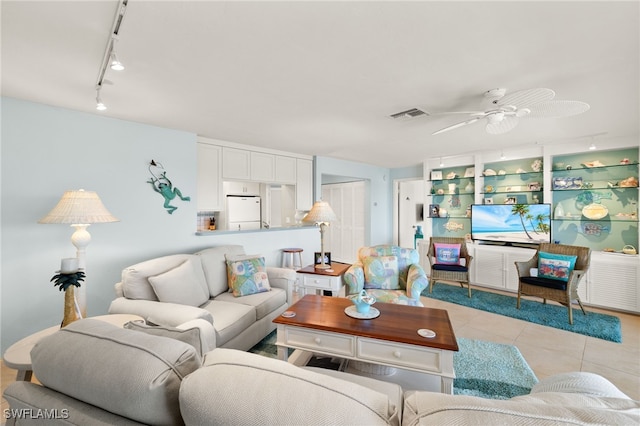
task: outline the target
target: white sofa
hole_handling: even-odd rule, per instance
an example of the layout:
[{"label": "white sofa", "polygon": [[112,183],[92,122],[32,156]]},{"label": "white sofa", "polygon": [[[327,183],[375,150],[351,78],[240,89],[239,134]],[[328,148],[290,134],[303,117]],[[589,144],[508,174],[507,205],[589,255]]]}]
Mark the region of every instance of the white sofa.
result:
[{"label": "white sofa", "polygon": [[272,320],[285,311],[292,302],[292,294],[297,274],[292,269],[266,267],[271,291],[236,297],[228,290],[225,256],[240,256],[245,254],[242,245],[225,245],[206,249],[193,254],[176,254],[152,259],[131,266],[122,270],[122,280],[114,286],[117,297],[110,305],[109,314],[137,314],[153,324],[184,329],[196,327],[201,330],[203,353],[216,347],[248,350],[276,328]]},{"label": "white sofa", "polygon": [[203,362],[192,345],[172,339],[121,328],[101,321],[84,318],[39,341],[31,352],[34,374],[43,385],[27,382],[13,382],[3,393],[10,406],[7,424],[30,425],[136,425],[143,424],[166,425],[255,425],[259,424],[300,425],[393,425],[467,424],[550,425],[585,424],[637,425],[640,421],[640,403],[630,399],[604,378],[588,373],[569,373],[544,379],[536,385],[530,394],[504,401],[417,391],[403,392],[399,386],[385,382],[335,371],[301,368],[278,360],[236,350],[219,348],[207,353]]}]

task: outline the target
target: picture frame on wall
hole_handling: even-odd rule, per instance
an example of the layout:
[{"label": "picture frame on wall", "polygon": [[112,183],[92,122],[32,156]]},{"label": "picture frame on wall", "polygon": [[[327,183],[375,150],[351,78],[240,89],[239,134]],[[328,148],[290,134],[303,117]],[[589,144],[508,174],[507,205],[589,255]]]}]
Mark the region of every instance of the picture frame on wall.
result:
[{"label": "picture frame on wall", "polygon": [[[314,265],[318,265],[322,264],[322,259],[321,252],[314,252]],[[324,262],[325,264],[330,265],[331,263],[331,253],[329,252],[324,252],[325,257]]]},{"label": "picture frame on wall", "polygon": [[431,180],[442,180],[442,171],[431,171]]},{"label": "picture frame on wall", "polygon": [[541,186],[539,182],[532,182],[528,184],[528,190],[531,191],[539,191],[541,190]]},{"label": "picture frame on wall", "polygon": [[430,204],[429,207],[429,217],[435,218],[440,217],[440,213],[439,211],[440,209],[439,204]]},{"label": "picture frame on wall", "polygon": [[517,198],[515,197],[506,197],[504,204],[517,204]]}]

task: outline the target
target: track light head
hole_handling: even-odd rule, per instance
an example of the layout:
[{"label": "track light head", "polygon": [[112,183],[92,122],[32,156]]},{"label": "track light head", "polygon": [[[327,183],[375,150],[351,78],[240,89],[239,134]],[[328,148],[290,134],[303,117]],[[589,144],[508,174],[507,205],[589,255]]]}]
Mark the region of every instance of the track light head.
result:
[{"label": "track light head", "polygon": [[100,88],[99,86],[96,90],[96,109],[99,111],[103,111],[107,109],[106,105],[102,102],[100,95]]},{"label": "track light head", "polygon": [[118,59],[115,52],[111,52],[110,59],[110,68],[113,70],[117,71],[121,71],[125,69],[123,65]]}]

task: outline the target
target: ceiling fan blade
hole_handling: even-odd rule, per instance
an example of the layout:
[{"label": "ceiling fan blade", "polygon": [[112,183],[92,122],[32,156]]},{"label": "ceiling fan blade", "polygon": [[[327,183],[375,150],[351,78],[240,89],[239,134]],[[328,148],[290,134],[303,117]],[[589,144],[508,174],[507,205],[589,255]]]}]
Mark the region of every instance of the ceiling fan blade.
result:
[{"label": "ceiling fan blade", "polygon": [[542,102],[530,107],[529,117],[551,118],[556,117],[565,117],[584,113],[590,109],[590,105],[586,103],[578,101],[550,101],[546,102]]},{"label": "ceiling fan blade", "polygon": [[511,94],[508,94],[494,103],[499,106],[506,105],[513,105],[519,108],[528,107],[543,102],[550,101],[555,97],[555,93],[553,90],[544,88],[538,88],[534,89],[530,89],[518,91]]},{"label": "ceiling fan blade", "polygon": [[518,123],[519,119],[515,116],[505,116],[502,120],[492,123],[487,123],[486,128],[487,133],[496,135],[497,134],[501,134],[506,133],[513,129]]},{"label": "ceiling fan blade", "polygon": [[432,134],[432,135],[436,135],[442,133],[470,124],[471,124],[479,120],[479,118],[472,118],[472,119],[452,125],[439,130],[433,133]]}]

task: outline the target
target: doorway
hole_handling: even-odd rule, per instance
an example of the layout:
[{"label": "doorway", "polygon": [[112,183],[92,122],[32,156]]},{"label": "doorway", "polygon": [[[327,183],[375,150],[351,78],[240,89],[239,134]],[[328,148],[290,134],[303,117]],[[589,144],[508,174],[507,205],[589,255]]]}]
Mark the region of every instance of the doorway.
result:
[{"label": "doorway", "polygon": [[394,240],[397,245],[407,248],[414,248],[414,237],[417,226],[421,226],[425,235],[424,207],[425,193],[425,183],[423,179],[413,179],[411,180],[395,180],[394,185]]}]

